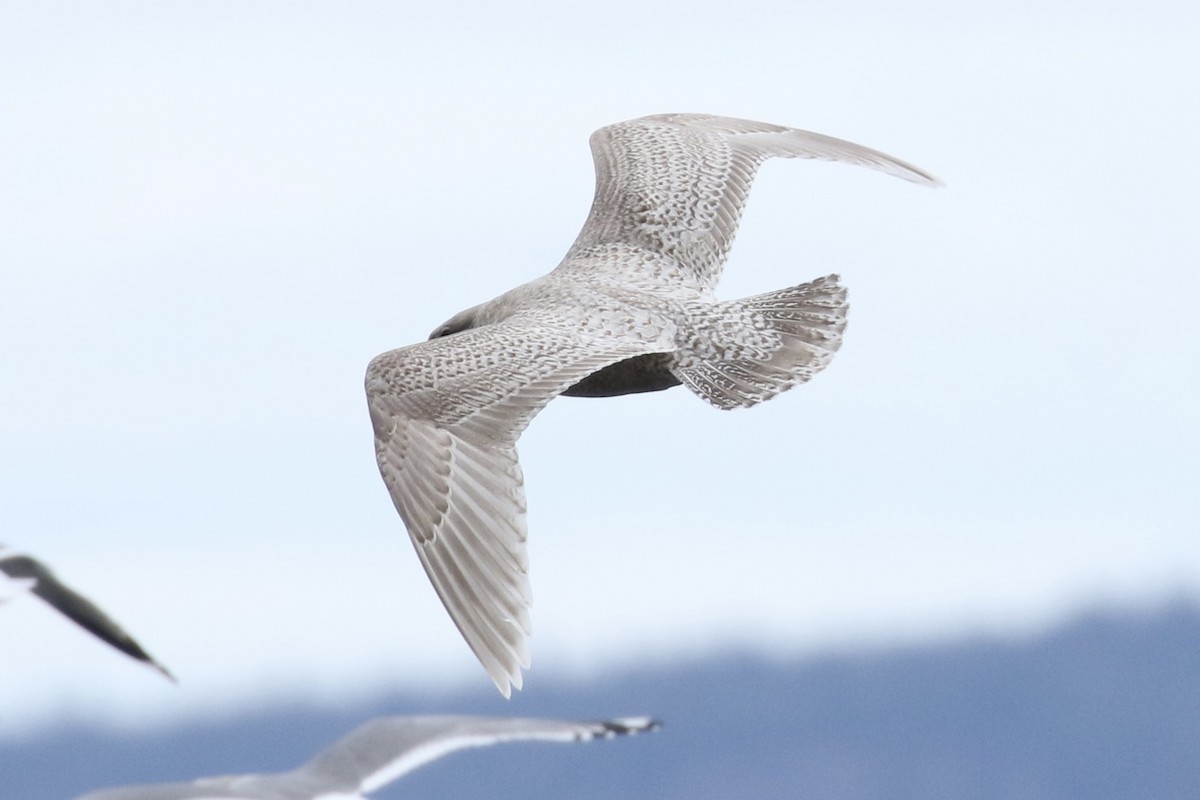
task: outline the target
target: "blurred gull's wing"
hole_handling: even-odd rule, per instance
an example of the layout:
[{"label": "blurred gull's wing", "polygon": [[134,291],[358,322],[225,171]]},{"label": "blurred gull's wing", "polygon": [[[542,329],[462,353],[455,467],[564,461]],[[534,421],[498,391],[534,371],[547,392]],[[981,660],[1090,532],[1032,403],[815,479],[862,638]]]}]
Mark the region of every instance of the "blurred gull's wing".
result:
[{"label": "blurred gull's wing", "polygon": [[455,716],[401,717],[374,719],[355,730],[292,774],[308,776],[331,790],[372,792],[427,763],[457,750],[507,742],[533,740],[561,742],[586,741],[601,737],[612,737],[658,729],[659,722],[645,717],[596,722],[576,722],[544,719]]},{"label": "blurred gull's wing", "polygon": [[96,605],[61,582],[51,570],[39,561],[29,556],[0,548],[0,570],[13,579],[33,582],[30,591],[59,612],[98,638],[131,657],[152,666],[171,680],[175,680],[168,670],[156,661],[122,628]]},{"label": "blurred gull's wing", "polygon": [[709,290],[715,286],[731,245],[757,168],[765,159],[776,157],[841,161],[874,169],[920,184],[939,186],[940,180],[921,169],[873,149],[817,133],[747,120],[696,114],[665,114],[635,119],[598,129],[590,139],[596,170],[595,196],[589,217],[567,256],[566,262],[592,248],[615,244],[632,245],[670,256],[692,272],[692,277]]},{"label": "blurred gull's wing", "polygon": [[660,723],[649,718],[618,719],[602,722],[575,722],[537,719],[448,716],[400,716],[375,719],[357,728],[298,769],[286,773],[209,778],[190,783],[137,786],[104,790],[85,795],[77,800],[321,800],[351,800],[374,791],[429,762],[457,750],[513,741],[534,740],[568,742],[631,734],[658,729]]}]

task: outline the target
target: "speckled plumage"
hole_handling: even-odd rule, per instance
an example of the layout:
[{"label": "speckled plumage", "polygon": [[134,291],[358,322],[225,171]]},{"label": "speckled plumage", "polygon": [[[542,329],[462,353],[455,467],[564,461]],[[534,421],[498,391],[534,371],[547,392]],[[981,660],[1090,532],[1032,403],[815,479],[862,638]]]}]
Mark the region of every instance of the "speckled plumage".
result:
[{"label": "speckled plumage", "polygon": [[514,443],[531,419],[556,395],[603,396],[664,389],[681,383],[718,408],[748,407],[808,379],[826,365],[840,344],[847,309],[846,294],[835,276],[741,300],[718,302],[713,295],[756,170],[769,157],[794,157],[841,161],[870,167],[920,184],[939,185],[935,177],[883,153],[822,135],[752,121],[690,114],[645,117],[601,128],[590,138],[598,179],[590,216],[564,260],[550,273],[452,317],[426,342],[381,354],[367,367],[366,386],[380,471],[433,585],[462,634],[504,696],[522,683],[521,668],[529,665],[530,606],[523,480]]}]

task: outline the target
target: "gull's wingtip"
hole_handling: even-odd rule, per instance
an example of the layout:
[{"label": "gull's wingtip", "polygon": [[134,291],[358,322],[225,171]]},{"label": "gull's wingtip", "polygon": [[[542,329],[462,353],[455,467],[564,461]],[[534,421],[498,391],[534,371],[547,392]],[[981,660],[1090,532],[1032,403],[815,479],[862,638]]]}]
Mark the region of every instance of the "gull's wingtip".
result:
[{"label": "gull's wingtip", "polygon": [[510,700],[513,690],[521,690],[523,685],[523,675],[520,667],[517,667],[510,672],[500,673],[490,673],[493,683],[505,700]]},{"label": "gull's wingtip", "polygon": [[605,730],[605,736],[611,737],[657,731],[663,727],[662,721],[652,717],[643,716],[641,717],[631,717],[617,718],[601,723]]},{"label": "gull's wingtip", "polygon": [[929,172],[922,171],[921,174],[924,179],[921,183],[931,188],[944,188],[947,184],[941,179]]},{"label": "gull's wingtip", "polygon": [[930,172],[911,163],[889,156],[884,157],[891,165],[881,167],[882,170],[910,182],[931,188],[943,188],[946,184],[939,177]]},{"label": "gull's wingtip", "polygon": [[148,664],[162,675],[174,685],[179,686],[179,679],[163,665],[157,661],[151,660]]}]

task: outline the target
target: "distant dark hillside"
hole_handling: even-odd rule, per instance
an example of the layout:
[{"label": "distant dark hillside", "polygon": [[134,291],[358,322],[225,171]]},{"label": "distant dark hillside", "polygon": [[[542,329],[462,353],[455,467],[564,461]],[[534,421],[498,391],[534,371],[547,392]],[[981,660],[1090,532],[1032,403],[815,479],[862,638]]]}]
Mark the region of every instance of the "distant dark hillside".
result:
[{"label": "distant dark hillside", "polygon": [[[591,717],[648,713],[666,720],[664,731],[635,739],[576,746],[518,745],[457,754],[415,773],[376,797],[471,800],[478,798],[643,798],[688,800],[762,798],[921,800],[955,799],[1193,800],[1200,795],[1200,610],[1180,603],[1152,615],[1093,614],[1039,638],[1019,641],[972,640],[926,648],[781,662],[743,655],[646,669],[587,684],[556,683],[535,672],[530,691],[505,708],[510,714]],[[465,697],[389,696],[367,706],[339,709],[305,707],[258,709],[234,720],[197,722],[158,732],[124,736],[93,729],[69,729],[28,743],[0,743],[0,797],[4,800],[61,800],[102,785],[292,767],[367,717],[386,713],[433,712],[496,713],[497,703],[481,707],[477,691]]]}]

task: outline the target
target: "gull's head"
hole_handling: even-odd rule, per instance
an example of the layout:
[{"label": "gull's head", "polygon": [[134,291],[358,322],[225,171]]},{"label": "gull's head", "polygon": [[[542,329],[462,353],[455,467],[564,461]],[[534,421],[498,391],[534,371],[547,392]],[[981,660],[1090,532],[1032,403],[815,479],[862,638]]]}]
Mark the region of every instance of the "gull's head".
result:
[{"label": "gull's head", "polygon": [[434,330],[429,336],[430,340],[452,335],[477,326],[476,316],[479,307],[477,306],[458,313]]}]

